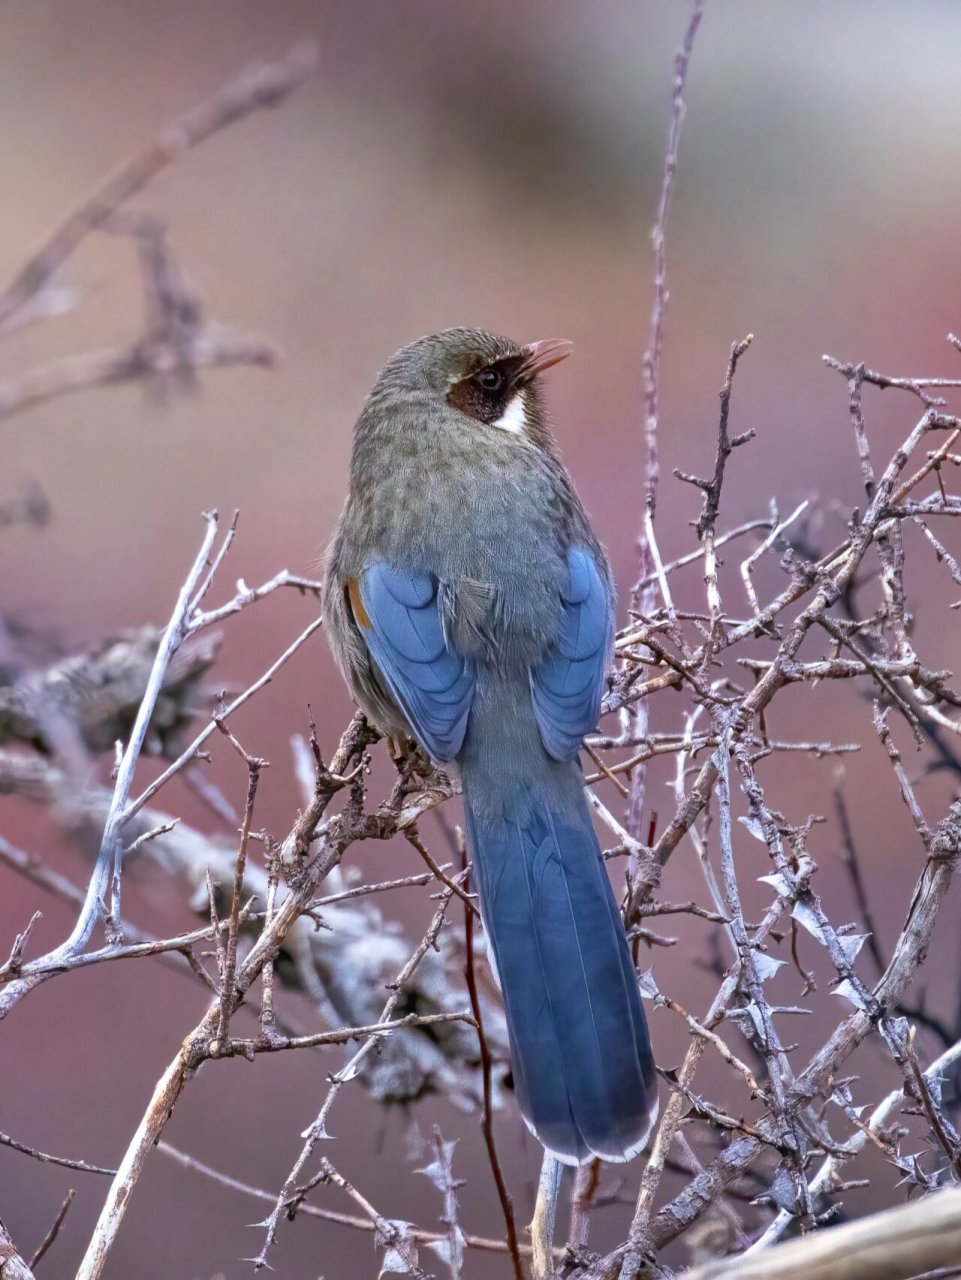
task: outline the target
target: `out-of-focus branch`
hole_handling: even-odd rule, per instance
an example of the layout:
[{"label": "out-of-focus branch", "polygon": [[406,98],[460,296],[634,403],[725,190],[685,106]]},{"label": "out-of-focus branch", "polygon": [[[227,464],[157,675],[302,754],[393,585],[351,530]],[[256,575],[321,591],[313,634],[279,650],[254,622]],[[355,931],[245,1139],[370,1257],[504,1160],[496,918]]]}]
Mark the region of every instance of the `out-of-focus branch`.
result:
[{"label": "out-of-focus branch", "polygon": [[219,91],[169,124],[149,147],[120,166],[103,181],[85,201],[70,213],[37,249],[0,296],[0,327],[8,324],[11,317],[46,286],[57,269],[91,231],[101,226],[124,204],[169,165],[216,132],[261,109],[278,105],[309,76],[317,60],[313,45],[294,45],[282,60],[250,67],[226,83]]},{"label": "out-of-focus branch", "polygon": [[136,797],[128,801],[124,809],[124,823],[128,822],[140,812],[175,775],[196,759],[201,748],[212,735],[218,731],[218,720],[225,721],[270,683],[276,674],[322,625],[322,618],[318,617],[310,622],[300,634],[268,668],[261,677],[235,698],[218,713],[159,777],[154,780]]},{"label": "out-of-focus branch", "polygon": [[50,501],[41,486],[35,482],[28,482],[22,486],[21,492],[15,497],[3,500],[0,504],[0,529],[15,524],[24,524],[42,528],[48,524],[52,513]]},{"label": "out-of-focus branch", "polygon": [[134,236],[139,246],[147,299],[147,329],[143,336],[130,344],[54,358],[0,381],[0,420],[66,394],[95,387],[135,381],[161,392],[175,381],[189,387],[198,369],[240,365],[272,367],[280,356],[275,346],[261,337],[244,334],[206,318],[200,299],[188,285],[173,255],[162,223],[149,215],[131,212],[121,207],[165,167],[211,135],[258,109],[278,104],[310,74],[315,58],[312,47],[296,46],[280,61],[251,68],[227,83],[220,91],[170,124],[152,145],[117,169],[51,233],[0,296],[0,335],[38,315],[56,313],[41,302],[51,293],[50,278],[90,232],[99,229]]},{"label": "out-of-focus branch", "polygon": [[[62,759],[76,751],[95,754],[112,749],[115,742],[129,735],[156,657],[161,632],[151,626],[111,637],[83,651],[55,661],[42,668],[25,671],[8,686],[0,685],[0,743],[21,743]],[[219,653],[220,637],[215,631],[202,636],[190,637],[170,660],[158,694],[144,747],[148,754],[172,754],[178,750],[184,733],[200,707],[213,698],[202,682]]]},{"label": "out-of-focus branch", "polygon": [[[115,347],[57,358],[0,382],[0,420],[52,399],[80,390],[140,380],[152,376],[168,376],[177,369],[177,358],[164,344],[145,341],[126,347]],[[189,353],[190,367],[199,369],[243,365],[273,368],[278,360],[277,348],[262,339],[235,333],[223,327],[210,325],[191,342]]]}]

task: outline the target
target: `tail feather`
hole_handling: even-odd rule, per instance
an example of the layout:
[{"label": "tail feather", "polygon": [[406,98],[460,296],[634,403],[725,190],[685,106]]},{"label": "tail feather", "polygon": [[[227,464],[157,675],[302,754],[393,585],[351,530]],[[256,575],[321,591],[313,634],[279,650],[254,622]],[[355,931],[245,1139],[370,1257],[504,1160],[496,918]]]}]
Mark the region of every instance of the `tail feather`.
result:
[{"label": "tail feather", "polygon": [[521,794],[493,809],[472,804],[470,767],[462,769],[468,827],[476,867],[482,912],[505,1001],[516,1090],[525,1119],[544,1146],[565,1163],[577,1163],[596,1155],[615,1162],[630,1159],[643,1146],[656,1113],[656,1083],[646,1023],[624,931],[582,793],[582,783],[576,765],[569,765],[569,801],[560,807]]}]

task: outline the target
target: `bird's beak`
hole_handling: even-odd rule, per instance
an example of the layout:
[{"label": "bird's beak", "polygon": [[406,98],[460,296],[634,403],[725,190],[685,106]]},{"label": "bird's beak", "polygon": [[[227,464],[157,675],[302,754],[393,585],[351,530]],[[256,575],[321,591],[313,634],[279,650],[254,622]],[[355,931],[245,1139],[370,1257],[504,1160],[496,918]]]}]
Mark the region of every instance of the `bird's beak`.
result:
[{"label": "bird's beak", "polygon": [[523,361],[520,367],[520,372],[524,378],[531,379],[567,358],[573,352],[573,343],[565,339],[548,339],[531,343],[522,348]]}]

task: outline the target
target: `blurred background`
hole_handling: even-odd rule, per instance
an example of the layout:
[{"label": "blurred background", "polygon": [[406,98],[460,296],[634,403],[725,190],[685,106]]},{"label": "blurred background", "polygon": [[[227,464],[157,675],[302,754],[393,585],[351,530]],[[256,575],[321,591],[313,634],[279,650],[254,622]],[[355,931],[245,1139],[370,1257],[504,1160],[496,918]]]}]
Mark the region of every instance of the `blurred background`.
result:
[{"label": "blurred background", "polygon": [[[319,42],[319,72],[276,112],[261,112],[184,157],[134,203],[164,218],[181,262],[216,318],[272,337],[285,351],[280,369],[202,373],[197,392],[157,405],[132,386],[61,399],[0,425],[0,502],[36,480],[53,506],[48,528],[11,527],[0,534],[0,607],[50,649],[68,651],[124,628],[164,621],[202,536],[201,510],[241,511],[239,534],[217,600],[237,577],[258,583],[282,568],[314,577],[345,491],[352,422],[380,366],[400,344],[450,324],[482,325],[521,339],[571,337],[576,357],[550,375],[549,402],[560,443],[626,595],[634,578],[642,496],[641,367],[651,300],[650,230],[661,177],[675,50],[690,17],[682,0],[490,0],[479,6],[431,0],[228,0],[32,1],[0,11],[0,275],[11,276],[47,230],[110,168],[246,63],[278,55],[300,36]],[[844,382],[820,362],[824,352],[894,374],[957,374],[961,359],[944,337],[961,326],[959,6],[948,2],[711,0],[695,49],[668,247],[670,293],[662,387],[660,546],[666,561],[691,549],[699,497],[669,477],[674,466],[703,473],[712,465],[719,389],[732,340],[756,334],[735,385],[734,425],[759,437],[730,464],[721,527],[818,495],[827,513],[809,536],[833,546],[861,492]],[[204,992],[153,964],[107,966],[48,984],[17,1008],[0,1030],[0,1129],[41,1148],[115,1164],[159,1074],[205,1006]],[[170,1127],[170,1140],[249,1183],[280,1187],[340,1051],[219,1064],[190,1085]],[[153,1157],[138,1189],[106,1273],[110,1277],[242,1277],[260,1244],[259,1205]],[[426,1179],[410,1177],[409,1143],[439,1118],[467,1183],[465,1229],[496,1234],[499,1216],[477,1123],[436,1102],[383,1111],[347,1091],[332,1115],[330,1155],[386,1215],[436,1226],[440,1201]],[[58,278],[83,292],[75,312],[9,337],[0,348],[2,377],[45,357],[133,339],[141,332],[141,288],[130,243],[92,236]],[[274,762],[262,785],[260,821],[279,835],[299,803],[287,745],[312,704],[328,756],[352,707],[319,635],[236,723],[246,745]],[[844,766],[857,843],[869,863],[882,944],[893,942],[921,856],[876,741]],[[82,1252],[105,1187],[98,1179],[41,1166],[0,1146],[0,1213],[25,1250],[42,1237],[68,1185],[79,1194],[45,1274],[68,1275]],[[278,596],[227,624],[218,678],[238,689],[261,673],[311,617],[312,601]],[[291,1280],[375,1275],[372,1239],[302,1218],[285,1227],[273,1262]],[[917,636],[929,666],[951,666],[959,632],[941,571],[919,551]],[[51,836],[42,813],[0,797],[0,831],[80,881],[88,873],[87,853]],[[867,703],[793,690],[794,737],[865,737]],[[71,922],[67,910],[0,870],[0,953],[37,905],[45,912],[32,946],[59,941]],[[148,869],[132,877],[125,910],[148,929],[191,927],[182,890]],[[831,810],[836,764],[794,759],[776,798],[793,820]],[[496,1126],[521,1222],[529,1220],[539,1156],[510,1105]],[[918,416],[915,402],[866,390],[875,457],[885,460]],[[686,1006],[700,1010],[713,983],[691,956],[654,952],[655,976]],[[812,850],[843,914],[855,910],[838,866],[836,827],[826,825]],[[378,879],[416,870],[409,848],[364,848],[359,864]],[[660,1014],[652,1026],[663,1066],[678,1063],[686,1038]],[[596,1215],[598,1247],[623,1237],[631,1209],[618,1203]],[[682,850],[664,891],[686,899],[702,891]],[[238,804],[246,782],[234,759],[219,751],[214,775]],[[953,1016],[956,983],[928,976],[930,1006]],[[956,940],[937,936],[937,974],[956,970]],[[652,771],[652,805],[667,814],[666,772]],[[894,1082],[869,1056],[864,1065],[877,1097]],[[406,910],[413,935],[432,909],[426,897]],[[698,601],[700,569],[693,567],[679,598]],[[507,1274],[498,1259],[481,1259],[472,1276]],[[623,1172],[624,1195],[635,1192],[640,1165]],[[951,789],[943,777],[925,784],[933,801]],[[350,1211],[331,1187],[322,1203]],[[848,1210],[872,1208],[870,1192]]]}]

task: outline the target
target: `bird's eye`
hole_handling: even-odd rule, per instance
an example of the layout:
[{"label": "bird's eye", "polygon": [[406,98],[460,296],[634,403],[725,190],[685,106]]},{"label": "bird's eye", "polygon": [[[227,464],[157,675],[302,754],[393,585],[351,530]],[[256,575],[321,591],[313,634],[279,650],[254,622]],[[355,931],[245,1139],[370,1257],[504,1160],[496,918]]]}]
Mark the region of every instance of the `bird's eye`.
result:
[{"label": "bird's eye", "polygon": [[496,394],[503,389],[506,381],[504,373],[497,368],[491,367],[483,370],[477,375],[476,380],[481,388],[488,394]]}]

